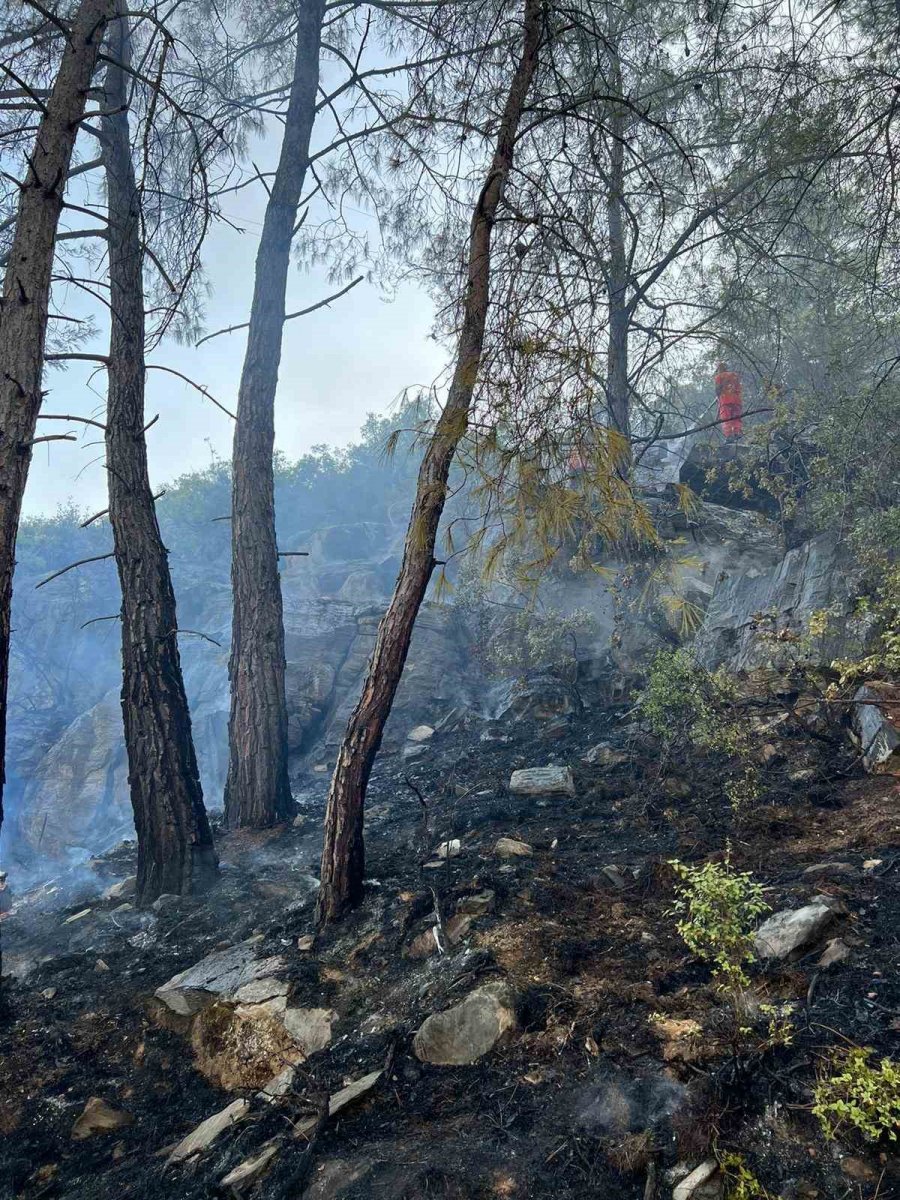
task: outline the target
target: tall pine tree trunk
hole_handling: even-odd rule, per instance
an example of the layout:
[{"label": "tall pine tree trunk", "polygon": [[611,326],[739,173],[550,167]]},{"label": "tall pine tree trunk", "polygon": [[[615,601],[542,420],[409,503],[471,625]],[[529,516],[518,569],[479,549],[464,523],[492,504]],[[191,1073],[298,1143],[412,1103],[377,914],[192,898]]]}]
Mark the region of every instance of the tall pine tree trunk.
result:
[{"label": "tall pine tree trunk", "polygon": [[144,429],[145,324],[139,194],[136,185],[127,114],[130,40],[127,17],[120,16],[111,27],[104,104],[110,115],[102,118],[103,152],[108,198],[108,242],[111,324],[106,441],[111,526],[122,595],[122,703],[131,797],[138,842],[137,898],[144,905],[164,893],[186,894],[208,883],[215,874],[217,862],[203,800],[178,649],[176,607],[166,550],[159,529],[149,477]]},{"label": "tall pine tree trunk", "polygon": [[[626,124],[622,107],[615,103],[609,119],[610,153],[610,173],[607,200],[607,218],[609,243],[608,290],[608,335],[606,392],[609,426],[627,440],[627,464],[631,461],[631,434],[628,344],[631,315],[628,300],[628,270],[624,224],[624,142],[626,134]],[[617,37],[612,37],[609,44],[611,63],[609,86],[615,97],[621,94],[622,80]]]},{"label": "tall pine tree trunk", "polygon": [[229,767],[225,795],[225,814],[228,827],[272,825],[290,814],[292,802],[288,778],[284,627],[275,528],[274,487],[274,408],[282,345],[288,267],[299,201],[307,170],[317,93],[324,0],[307,0],[298,6],[299,21],[293,78],[279,161],[266,210],[255,267],[255,281],[244,364],[240,384],[233,452],[232,521],[232,566],[233,612],[230,678]]},{"label": "tall pine tree trunk", "polygon": [[434,552],[453,456],[468,426],[470,408],[480,368],[490,293],[492,229],[513,162],[519,125],[537,66],[543,23],[543,0],[525,0],[522,53],[512,78],[490,168],[473,213],[470,227],[466,294],[454,372],[447,401],[428,444],[420,469],[402,562],[394,593],[380,626],[359,701],[350,718],[332,778],[327,804],[318,912],[319,923],[335,919],[362,900],[364,872],[363,813],[366,788],[407,657],[415,621],[435,566]]},{"label": "tall pine tree trunk", "polygon": [[2,789],[5,778],[5,751],[12,586],[16,538],[42,394],[41,383],[55,242],[66,180],[79,127],[105,29],[114,8],[114,0],[83,0],[76,14],[53,88],[45,104],[25,181],[22,186],[14,238],[5,275],[0,320],[0,823],[2,819]]}]

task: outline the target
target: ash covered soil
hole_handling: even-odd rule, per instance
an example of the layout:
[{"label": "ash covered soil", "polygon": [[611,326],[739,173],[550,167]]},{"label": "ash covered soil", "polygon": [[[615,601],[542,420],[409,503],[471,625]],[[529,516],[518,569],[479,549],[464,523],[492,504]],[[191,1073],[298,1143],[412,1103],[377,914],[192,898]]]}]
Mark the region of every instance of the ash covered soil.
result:
[{"label": "ash covered soil", "polygon": [[[154,911],[134,909],[126,894],[100,898],[133,869],[133,846],[108,854],[64,901],[52,887],[19,899],[2,921],[5,979],[0,1047],[0,1197],[136,1198],[245,1196],[273,1198],[576,1198],[761,1197],[881,1200],[900,1195],[900,1159],[890,1140],[874,1147],[847,1133],[827,1141],[810,1110],[816,1077],[835,1048],[854,1044],[891,1054],[900,1028],[900,823],[896,777],[865,775],[848,740],[811,738],[775,708],[749,715],[767,748],[762,799],[738,826],[722,793],[721,768],[699,756],[673,762],[599,682],[583,687],[574,712],[491,721],[457,715],[406,758],[399,748],[381,756],[368,796],[366,905],[315,939],[313,914],[325,772],[309,774],[294,827],[220,837],[221,880],[209,894],[193,899],[163,898]],[[731,1011],[675,929],[673,857],[692,863],[721,856],[729,839],[733,863],[762,882],[772,912],[825,903],[823,928],[791,956],[752,965],[753,995],[792,1029],[789,1044],[766,1033],[772,1014],[750,1012],[751,1033],[736,1038]],[[174,986],[168,1001],[156,991],[212,953],[231,963],[236,952],[244,974],[213,994]],[[570,765],[575,794],[517,795],[508,790],[512,770]],[[228,1109],[220,1131],[195,1154],[174,1148],[203,1121]],[[463,1066],[434,1063],[453,1038],[479,1056]],[[429,1016],[463,1005],[459,1019],[415,1037]],[[733,1165],[736,1154],[759,1190],[740,1190]]]}]

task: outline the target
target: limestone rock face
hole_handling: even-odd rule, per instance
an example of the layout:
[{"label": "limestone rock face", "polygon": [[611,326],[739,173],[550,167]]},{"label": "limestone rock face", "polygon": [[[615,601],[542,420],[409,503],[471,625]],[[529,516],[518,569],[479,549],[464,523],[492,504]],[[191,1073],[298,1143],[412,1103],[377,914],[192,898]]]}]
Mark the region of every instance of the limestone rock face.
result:
[{"label": "limestone rock face", "polygon": [[514,999],[503,983],[491,983],[472,991],[460,1004],[428,1017],[414,1037],[413,1050],[420,1061],[437,1065],[470,1065],[485,1055],[506,1035],[515,1032],[517,1025]]},{"label": "limestone rock face", "polygon": [[761,567],[740,564],[721,572],[695,643],[701,664],[711,668],[723,665],[732,670],[747,670],[764,667],[778,669],[790,662],[791,646],[765,637],[756,614],[774,613],[776,627],[799,633],[805,632],[811,614],[824,608],[837,612],[827,634],[812,647],[817,660],[824,663],[849,656],[864,645],[868,632],[868,618],[856,616],[854,601],[858,572],[852,560],[831,534],[822,534],[791,550],[777,560]]}]

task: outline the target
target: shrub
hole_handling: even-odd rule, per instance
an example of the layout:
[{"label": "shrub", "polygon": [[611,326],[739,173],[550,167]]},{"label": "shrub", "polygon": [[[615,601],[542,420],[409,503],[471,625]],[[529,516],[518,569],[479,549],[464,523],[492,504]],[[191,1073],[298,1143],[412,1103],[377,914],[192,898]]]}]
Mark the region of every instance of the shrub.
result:
[{"label": "shrub", "polygon": [[690,866],[675,860],[671,864],[679,879],[673,911],[681,916],[676,928],[686,944],[699,958],[712,964],[714,976],[720,986],[737,993],[749,984],[744,967],[755,959],[753,933],[758,917],[770,909],[763,897],[762,887],[747,873],[735,871],[728,855],[723,863],[708,862],[698,866]]},{"label": "shrub", "polygon": [[731,712],[736,696],[735,686],[724,671],[710,672],[699,665],[686,648],[672,651],[661,651],[653,659],[645,687],[638,697],[640,710],[655,734],[667,742],[687,742],[698,748],[733,755],[743,752],[747,747],[747,734]]},{"label": "shrub", "polygon": [[826,1138],[834,1138],[844,1126],[850,1125],[870,1141],[878,1141],[884,1136],[895,1142],[900,1124],[900,1068],[891,1058],[883,1058],[876,1067],[868,1062],[873,1052],[870,1048],[854,1048],[837,1054],[830,1065],[834,1073],[821,1075],[814,1092],[813,1114],[818,1118]]},{"label": "shrub", "polygon": [[686,648],[673,651],[660,651],[652,662],[645,687],[638,697],[638,706],[653,732],[670,748],[689,745],[730,760],[730,777],[725,781],[724,790],[732,809],[736,824],[740,825],[759,795],[759,774],[752,758],[752,741],[745,721],[739,719],[736,707],[737,691],[734,681],[722,670],[710,672],[698,664]]}]

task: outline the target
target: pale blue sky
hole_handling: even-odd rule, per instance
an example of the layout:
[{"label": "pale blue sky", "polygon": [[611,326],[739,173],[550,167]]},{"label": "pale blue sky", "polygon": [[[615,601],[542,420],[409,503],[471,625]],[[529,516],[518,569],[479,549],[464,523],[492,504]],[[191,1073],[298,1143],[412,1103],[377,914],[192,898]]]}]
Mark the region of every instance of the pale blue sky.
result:
[{"label": "pale blue sky", "polygon": [[[368,412],[385,413],[404,388],[431,385],[446,361],[446,351],[429,337],[434,311],[429,297],[410,283],[390,302],[385,301],[377,287],[364,282],[332,306],[286,324],[276,409],[276,446],[291,458],[319,443],[344,444],[354,438]],[[230,458],[233,422],[189,386],[163,372],[147,372],[147,415],[161,418],[147,434],[152,480],[157,485],[210,461],[211,452]],[[212,293],[206,306],[208,331],[247,321],[253,283],[253,268],[266,195],[258,185],[234,194],[224,206],[227,216],[245,229],[242,234],[220,225],[211,233],[203,259]],[[42,421],[38,434],[77,432],[78,443],[52,442],[36,447],[25,499],[25,514],[51,513],[70,499],[91,511],[105,506],[107,483],[96,428]],[[245,342],[245,330],[214,339],[197,349],[168,342],[153,354],[151,360],[175,368],[204,386],[234,412]],[[91,367],[77,362],[64,371],[51,369],[46,372],[44,412],[102,417],[106,380],[101,372],[91,384]],[[337,290],[321,273],[310,275],[291,268],[286,311],[302,309]],[[97,306],[98,335],[87,349],[105,354],[109,335],[104,310]],[[59,311],[85,313],[81,292],[56,297]],[[63,229],[84,226],[83,217],[64,214]],[[265,150],[273,155],[278,145],[270,140]]]}]

